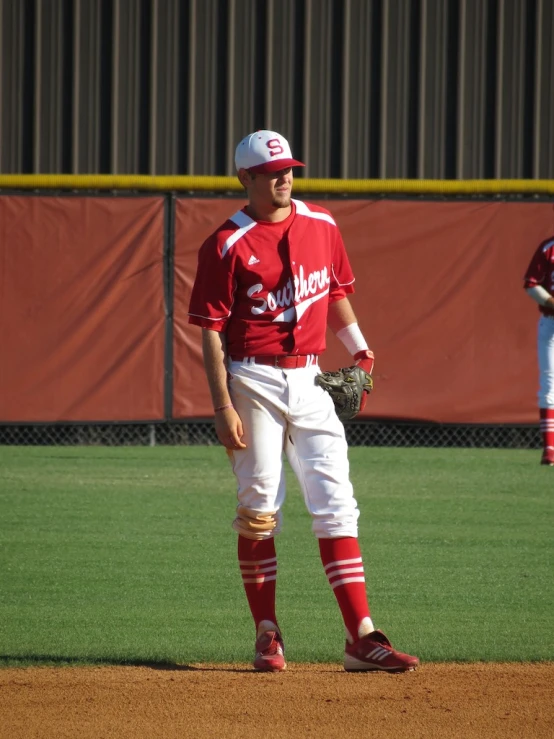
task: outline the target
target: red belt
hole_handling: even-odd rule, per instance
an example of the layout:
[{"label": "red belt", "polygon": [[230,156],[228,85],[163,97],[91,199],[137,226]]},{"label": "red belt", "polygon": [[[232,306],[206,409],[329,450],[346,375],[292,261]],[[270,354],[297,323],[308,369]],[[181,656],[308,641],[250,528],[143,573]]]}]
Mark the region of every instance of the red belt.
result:
[{"label": "red belt", "polygon": [[304,368],[316,363],[317,359],[316,355],[280,355],[276,356],[268,355],[258,355],[250,357],[244,357],[236,355],[231,355],[231,360],[241,362],[272,366],[284,369]]}]

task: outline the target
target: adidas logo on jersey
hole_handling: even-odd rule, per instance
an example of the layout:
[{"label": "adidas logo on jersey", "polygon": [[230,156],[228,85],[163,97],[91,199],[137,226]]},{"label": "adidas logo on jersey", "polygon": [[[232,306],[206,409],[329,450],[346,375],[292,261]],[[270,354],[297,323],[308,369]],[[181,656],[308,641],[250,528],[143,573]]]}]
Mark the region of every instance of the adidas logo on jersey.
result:
[{"label": "adidas logo on jersey", "polygon": [[256,264],[257,264],[261,261],[253,255],[251,255],[248,261],[248,265],[250,266]]}]

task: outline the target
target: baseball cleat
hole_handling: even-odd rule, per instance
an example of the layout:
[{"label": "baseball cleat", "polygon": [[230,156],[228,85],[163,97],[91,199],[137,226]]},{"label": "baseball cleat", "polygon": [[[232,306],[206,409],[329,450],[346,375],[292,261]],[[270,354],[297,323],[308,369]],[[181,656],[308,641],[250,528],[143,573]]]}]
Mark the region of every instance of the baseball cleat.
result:
[{"label": "baseball cleat", "polygon": [[548,449],[543,452],[540,464],[548,466],[554,466],[554,450]]},{"label": "baseball cleat", "polygon": [[286,666],[284,655],[284,644],[282,638],[278,632],[274,631],[264,631],[256,640],[255,646],[256,654],[253,665],[256,671],[279,672],[285,670]]},{"label": "baseball cleat", "polygon": [[390,642],[383,632],[375,630],[352,644],[346,643],[344,662],[344,670],[349,671],[384,671],[394,673],[412,671],[420,664],[417,657],[402,653],[394,650]]}]

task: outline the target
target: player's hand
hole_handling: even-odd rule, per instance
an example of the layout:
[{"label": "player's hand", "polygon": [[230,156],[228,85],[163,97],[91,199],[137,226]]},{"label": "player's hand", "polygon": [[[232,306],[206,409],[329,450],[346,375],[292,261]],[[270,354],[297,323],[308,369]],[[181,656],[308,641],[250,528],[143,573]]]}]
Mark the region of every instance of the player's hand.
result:
[{"label": "player's hand", "polygon": [[367,349],[356,353],[354,357],[356,365],[360,367],[364,370],[371,376],[373,370],[374,364],[374,355],[371,350]]},{"label": "player's hand", "polygon": [[[356,360],[355,364],[365,370],[370,375],[372,374],[374,363],[374,353],[368,349],[357,353],[354,358]],[[363,411],[367,400],[368,392],[364,390],[360,402],[360,412]]]},{"label": "player's hand", "polygon": [[242,443],[243,431],[242,421],[234,408],[228,408],[224,410],[216,412],[215,417],[215,428],[218,439],[223,446],[230,450],[234,450],[246,448],[246,444]]}]

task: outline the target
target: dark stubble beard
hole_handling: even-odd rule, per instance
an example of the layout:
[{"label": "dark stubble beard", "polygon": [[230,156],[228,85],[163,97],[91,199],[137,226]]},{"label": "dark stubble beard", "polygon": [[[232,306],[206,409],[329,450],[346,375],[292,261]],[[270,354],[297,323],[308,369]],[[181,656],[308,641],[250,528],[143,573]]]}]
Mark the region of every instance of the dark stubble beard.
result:
[{"label": "dark stubble beard", "polygon": [[289,193],[285,195],[274,195],[272,202],[272,206],[276,208],[288,208],[291,203],[291,197]]}]

